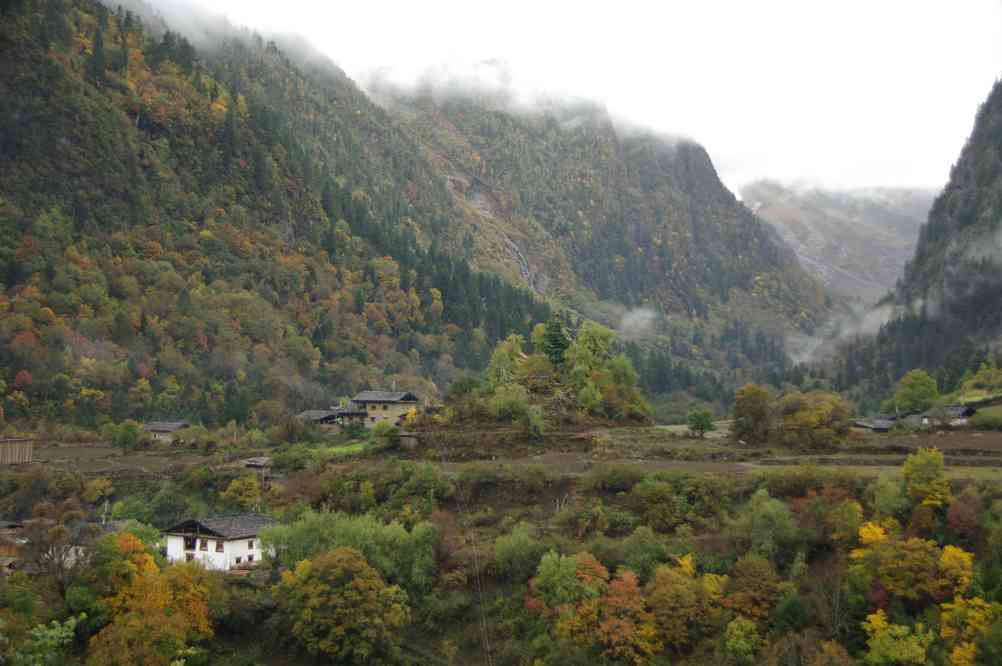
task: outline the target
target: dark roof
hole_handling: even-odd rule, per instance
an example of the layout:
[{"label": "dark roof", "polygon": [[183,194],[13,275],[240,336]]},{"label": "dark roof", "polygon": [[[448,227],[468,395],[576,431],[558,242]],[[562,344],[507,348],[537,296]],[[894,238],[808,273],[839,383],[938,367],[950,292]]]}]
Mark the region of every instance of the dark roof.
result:
[{"label": "dark roof", "polygon": [[256,536],[261,529],[278,524],[276,520],[268,516],[254,513],[201,519],[189,519],[171,527],[165,532],[172,533],[190,533],[194,532],[216,536],[226,539],[236,539]]},{"label": "dark roof", "polygon": [[890,430],[895,426],[895,421],[883,418],[873,418],[875,419],[863,420],[858,420],[854,422],[855,426],[879,432],[885,432]]},{"label": "dark roof", "polygon": [[958,418],[973,416],[978,411],[975,407],[968,405],[952,405],[946,408],[947,413],[951,416]]},{"label": "dark roof", "polygon": [[355,409],[339,407],[333,411],[334,415],[338,417],[363,417],[367,416],[367,412],[363,410],[359,410]]},{"label": "dark roof", "polygon": [[328,410],[306,410],[297,415],[297,419],[308,421],[320,421],[335,416],[335,412]]},{"label": "dark roof", "polygon": [[186,421],[154,421],[144,424],[143,429],[149,432],[172,432],[189,427],[190,424]]},{"label": "dark roof", "polygon": [[365,403],[369,402],[382,403],[417,402],[418,400],[417,396],[412,393],[408,392],[372,391],[363,391],[353,398],[352,402],[359,403]]}]

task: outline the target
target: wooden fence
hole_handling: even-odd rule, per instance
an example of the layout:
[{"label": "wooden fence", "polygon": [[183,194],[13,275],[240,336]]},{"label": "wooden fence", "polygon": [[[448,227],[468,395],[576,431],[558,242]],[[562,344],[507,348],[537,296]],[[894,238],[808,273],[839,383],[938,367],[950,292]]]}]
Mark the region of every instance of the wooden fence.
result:
[{"label": "wooden fence", "polygon": [[18,439],[0,439],[0,466],[31,463],[33,459],[34,447],[34,440],[25,438]]}]

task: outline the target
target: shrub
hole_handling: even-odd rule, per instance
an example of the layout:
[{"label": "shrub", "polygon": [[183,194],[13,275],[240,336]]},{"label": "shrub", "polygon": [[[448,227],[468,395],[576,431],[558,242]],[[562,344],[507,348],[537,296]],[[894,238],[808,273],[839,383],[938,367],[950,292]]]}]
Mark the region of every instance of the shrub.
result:
[{"label": "shrub", "polygon": [[641,515],[643,523],[656,531],[664,533],[670,532],[683,521],[685,513],[683,506],[684,501],[677,498],[674,488],[670,483],[646,479],[634,486],[631,495],[631,502],[636,512]]},{"label": "shrub", "polygon": [[488,411],[494,419],[515,421],[526,418],[529,411],[529,396],[527,390],[519,384],[511,383],[499,386],[488,402]]},{"label": "shrub", "polygon": [[636,573],[642,581],[648,581],[657,566],[668,561],[668,553],[665,543],[649,527],[640,526],[630,536],[623,540],[622,549],[625,566]]},{"label": "shrub", "polygon": [[587,490],[610,493],[628,492],[645,477],[645,472],[641,467],[626,465],[605,464],[594,467],[583,479],[583,487]]},{"label": "shrub", "polygon": [[1002,431],[1002,408],[988,408],[978,411],[969,421],[975,429],[983,430]]},{"label": "shrub", "polygon": [[546,550],[539,541],[535,527],[527,523],[518,523],[510,534],[499,537],[495,542],[494,553],[494,560],[496,569],[499,575],[513,582],[524,582],[531,576]]},{"label": "shrub", "polygon": [[556,515],[554,519],[558,526],[566,533],[571,534],[580,539],[597,534],[603,534],[608,527],[608,521],[603,503],[598,499],[589,504],[579,500],[565,507]]}]

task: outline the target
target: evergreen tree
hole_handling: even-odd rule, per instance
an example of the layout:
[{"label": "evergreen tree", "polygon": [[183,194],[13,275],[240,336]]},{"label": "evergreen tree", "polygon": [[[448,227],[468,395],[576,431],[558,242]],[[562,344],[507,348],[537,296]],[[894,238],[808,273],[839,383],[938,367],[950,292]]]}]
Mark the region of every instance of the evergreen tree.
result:
[{"label": "evergreen tree", "polygon": [[104,45],[103,29],[98,27],[94,38],[91,56],[87,62],[87,71],[90,78],[96,83],[103,83],[105,78],[106,60]]},{"label": "evergreen tree", "polygon": [[559,365],[563,363],[564,359],[564,354],[570,345],[570,341],[565,332],[562,324],[557,318],[552,318],[547,321],[543,341],[543,352],[554,365]]}]

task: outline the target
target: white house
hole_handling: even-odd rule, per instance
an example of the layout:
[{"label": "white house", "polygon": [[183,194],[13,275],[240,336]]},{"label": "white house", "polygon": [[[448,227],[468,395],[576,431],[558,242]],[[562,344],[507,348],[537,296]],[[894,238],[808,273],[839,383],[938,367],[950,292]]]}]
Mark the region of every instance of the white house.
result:
[{"label": "white house", "polygon": [[276,520],[262,514],[250,513],[233,516],[186,520],[166,530],[167,560],[173,562],[199,561],[208,569],[226,571],[260,562],[264,554],[258,534],[261,529],[277,524]]}]

